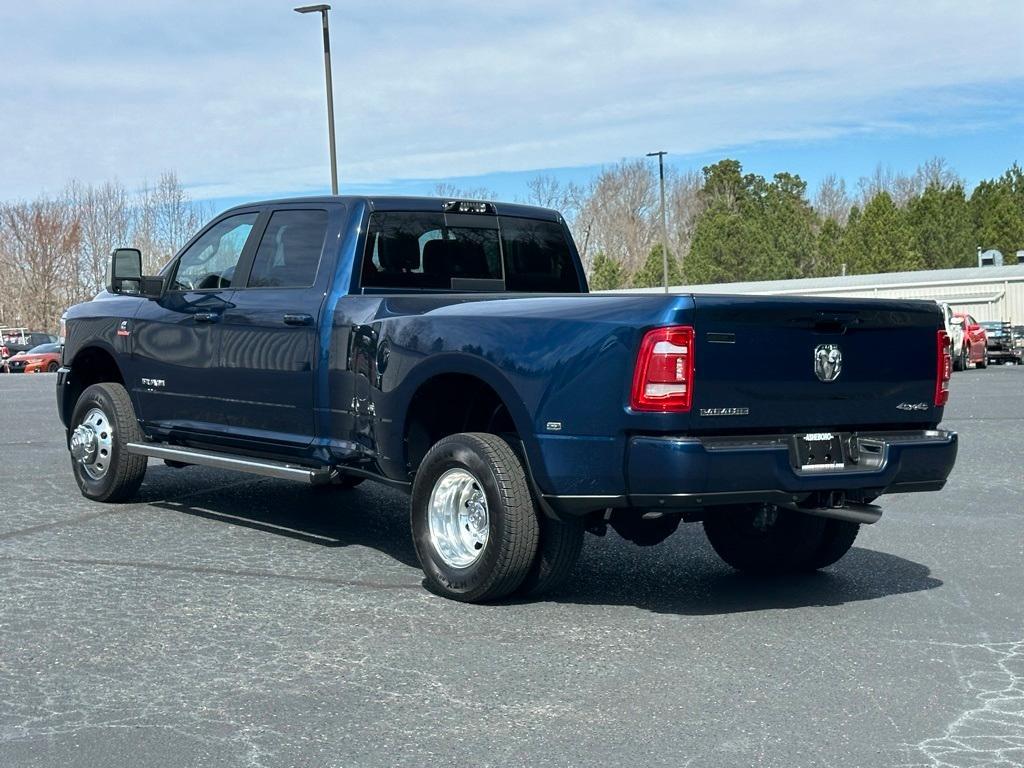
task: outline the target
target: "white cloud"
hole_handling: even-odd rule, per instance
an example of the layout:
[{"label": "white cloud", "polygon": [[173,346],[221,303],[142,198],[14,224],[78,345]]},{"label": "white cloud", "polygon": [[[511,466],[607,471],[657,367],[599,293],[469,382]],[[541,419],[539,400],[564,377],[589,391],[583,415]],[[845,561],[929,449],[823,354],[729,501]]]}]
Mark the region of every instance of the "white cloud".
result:
[{"label": "white cloud", "polygon": [[[510,9],[477,2],[336,4],[332,14],[336,105],[343,179],[371,182],[601,163],[663,147],[678,153],[780,139],[819,138],[869,130],[929,131],[970,109],[983,121],[986,108],[1005,109],[1005,89],[1024,80],[1024,6],[1019,1],[958,3],[654,3],[573,2],[518,2]],[[71,176],[93,181],[114,177],[134,185],[171,167],[201,195],[256,195],[323,186],[326,148],[318,20],[292,13],[288,2],[165,3],[45,3],[0,7],[0,146],[5,147],[0,200],[56,190]]]}]

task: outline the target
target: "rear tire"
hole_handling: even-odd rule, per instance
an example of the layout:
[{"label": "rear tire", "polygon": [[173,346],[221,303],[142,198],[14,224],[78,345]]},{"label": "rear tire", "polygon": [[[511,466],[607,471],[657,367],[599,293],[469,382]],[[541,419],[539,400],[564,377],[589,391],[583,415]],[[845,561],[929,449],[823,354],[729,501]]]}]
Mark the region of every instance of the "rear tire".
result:
[{"label": "rear tire", "polygon": [[57,372],[59,368],[59,364],[55,361],[51,361],[47,367],[47,372],[52,373]]},{"label": "rear tire", "polygon": [[428,451],[416,473],[411,500],[411,525],[414,543],[429,588],[440,595],[454,600],[477,603],[496,600],[510,594],[523,584],[533,565],[538,546],[539,522],[522,464],[509,444],[496,435],[483,433],[461,433],[441,439]]},{"label": "rear tire", "polygon": [[517,595],[523,597],[537,597],[559,587],[566,581],[577,561],[583,546],[584,528],[580,521],[574,520],[564,522],[552,519],[543,514],[539,515],[539,543],[537,552],[532,565],[523,582],[516,591]]},{"label": "rear tire", "polygon": [[840,520],[828,519],[825,523],[822,539],[817,550],[802,568],[809,571],[821,569],[836,563],[850,550],[858,534],[860,527],[858,523]]},{"label": "rear tire", "polygon": [[73,411],[71,422],[73,433],[84,426],[83,435],[91,430],[95,435],[95,461],[87,463],[71,457],[74,476],[83,495],[90,499],[103,502],[117,502],[127,500],[137,493],[145,474],[147,463],[146,457],[128,454],[127,443],[141,441],[143,437],[128,393],[121,384],[108,382],[88,386],[80,396]]},{"label": "rear tire", "polygon": [[954,359],[954,370],[957,371],[967,370],[969,358],[967,347],[962,347]]},{"label": "rear tire", "polygon": [[818,567],[811,564],[827,559],[831,552],[822,552],[826,525],[825,519],[767,505],[753,505],[709,510],[703,524],[708,540],[721,559],[738,571],[762,575],[788,573]]}]

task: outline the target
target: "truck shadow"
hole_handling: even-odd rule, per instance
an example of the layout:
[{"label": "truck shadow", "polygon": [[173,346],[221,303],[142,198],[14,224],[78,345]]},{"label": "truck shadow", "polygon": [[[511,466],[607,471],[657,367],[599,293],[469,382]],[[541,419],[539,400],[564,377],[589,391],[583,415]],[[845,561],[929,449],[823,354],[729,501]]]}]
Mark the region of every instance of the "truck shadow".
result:
[{"label": "truck shadow", "polygon": [[632,606],[658,613],[692,615],[712,615],[759,611],[832,606],[933,589],[943,585],[925,565],[898,556],[855,546],[841,561],[823,571],[773,577],[757,577],[740,574],[720,562],[705,539],[700,525],[686,525],[659,547],[640,549],[622,540],[602,542],[589,539],[568,584],[549,597],[559,603]]},{"label": "truck shadow", "polygon": [[[544,602],[583,605],[632,606],[661,614],[709,615],[838,605],[933,589],[942,585],[927,566],[887,553],[856,546],[837,564],[821,572],[769,578],[738,574],[719,561],[697,525],[682,525],[677,533],[658,546],[641,549],[610,532],[604,539],[587,535],[584,551],[567,584],[540,600]],[[409,533],[407,496],[370,482],[352,490],[302,487],[285,481],[246,478],[231,482],[236,476],[199,468],[178,470],[151,465],[140,501],[151,506],[327,547],[361,546],[371,548],[419,572],[419,566]],[[180,493],[186,476],[203,486],[186,494]],[[504,605],[533,603],[538,601],[506,601]]]},{"label": "truck shadow", "polygon": [[[366,483],[355,489],[347,490],[329,486],[315,488],[288,482],[225,474],[196,467],[180,470],[150,465],[139,500],[149,506],[264,532],[325,547],[365,546],[379,551],[405,565],[420,569],[409,533],[407,501],[405,495],[373,483]],[[182,483],[187,476],[202,482],[205,487],[191,493],[182,495]],[[239,478],[239,482],[224,485],[227,478]]]}]

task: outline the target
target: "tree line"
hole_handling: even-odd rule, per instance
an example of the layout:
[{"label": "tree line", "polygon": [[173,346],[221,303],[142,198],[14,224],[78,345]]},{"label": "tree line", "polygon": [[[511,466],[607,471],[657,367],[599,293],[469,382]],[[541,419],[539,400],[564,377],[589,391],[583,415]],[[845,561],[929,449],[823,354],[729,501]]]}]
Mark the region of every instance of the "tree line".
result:
[{"label": "tree line", "polygon": [[32,201],[0,204],[0,325],[56,332],[61,314],[68,306],[93,298],[105,283],[110,254],[113,247],[133,245],[142,249],[145,270],[152,274],[170,258],[209,216],[208,206],[191,201],[174,172],[164,172],[155,184],[131,193],[118,181],[94,185],[72,182],[56,196],[44,196]]},{"label": "tree line", "polygon": [[[666,168],[666,205],[670,284],[731,282],[973,266],[978,248],[997,248],[1012,264],[1015,252],[1024,248],[1024,170],[1015,162],[999,177],[982,181],[968,195],[964,182],[942,158],[928,161],[911,174],[896,174],[880,166],[849,192],[843,178],[825,177],[812,197],[800,176],[780,171],[770,179],[745,171],[738,160],[724,159],[697,172]],[[154,185],[130,192],[117,181],[93,185],[71,182],[59,195],[0,205],[0,325],[55,331],[64,308],[92,297],[103,288],[111,248],[126,244],[141,248],[147,273],[155,273],[213,213],[209,206],[191,200],[174,172],[164,172]],[[627,160],[604,169],[586,184],[563,183],[548,174],[529,180],[519,201],[561,210],[572,230],[593,290],[661,286],[663,266],[659,187],[656,166],[643,160]],[[484,188],[465,189],[442,183],[434,191],[441,197],[494,199],[499,196]]]},{"label": "tree line", "polygon": [[[896,174],[879,165],[871,176],[860,178],[855,192],[848,191],[844,180],[834,175],[824,178],[812,200],[800,176],[780,171],[771,180],[744,171],[739,161],[726,159],[703,168],[701,172],[668,172],[666,202],[670,284],[699,284],[964,267],[977,264],[977,249],[997,248],[1013,264],[1017,250],[1024,249],[1024,172],[1016,162],[998,178],[981,181],[969,195],[963,180],[939,157],[908,174]],[[570,223],[593,289],[659,286],[663,279],[662,239],[657,174],[653,164],[636,159],[604,169],[588,186],[562,185],[552,177],[539,177],[530,182],[525,202],[562,209]]]}]

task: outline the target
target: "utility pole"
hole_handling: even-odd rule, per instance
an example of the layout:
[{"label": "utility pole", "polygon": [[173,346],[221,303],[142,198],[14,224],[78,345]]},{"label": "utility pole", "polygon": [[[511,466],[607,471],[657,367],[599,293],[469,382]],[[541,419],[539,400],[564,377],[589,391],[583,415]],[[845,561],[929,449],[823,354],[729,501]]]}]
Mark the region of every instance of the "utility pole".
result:
[{"label": "utility pole", "polygon": [[328,128],[332,194],[338,195],[338,180],[335,135],[332,77],[330,55],[330,44],[328,12],[332,6],[321,4],[293,8],[298,13],[310,13],[319,12],[322,17],[323,38],[327,104]]},{"label": "utility pole", "polygon": [[668,152],[664,151],[647,153],[647,157],[658,157],[659,168],[660,186],[661,226],[661,234],[663,253],[663,281],[665,294],[669,292],[669,284],[668,265],[669,263],[665,192],[665,186],[664,165],[663,158]]}]

